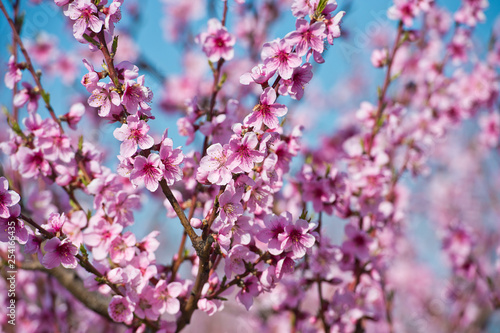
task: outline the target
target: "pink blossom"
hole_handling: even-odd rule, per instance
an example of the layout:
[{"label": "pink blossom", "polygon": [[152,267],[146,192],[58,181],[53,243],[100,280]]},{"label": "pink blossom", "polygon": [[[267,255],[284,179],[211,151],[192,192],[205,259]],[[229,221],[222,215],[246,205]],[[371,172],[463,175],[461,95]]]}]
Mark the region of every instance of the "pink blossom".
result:
[{"label": "pink blossom", "polygon": [[77,128],[77,125],[80,121],[85,112],[85,106],[81,103],[75,103],[70,107],[70,111],[61,117],[61,119],[67,122],[69,127],[74,130],[78,129]]},{"label": "pink blossom", "polygon": [[80,245],[83,241],[83,236],[82,231],[87,225],[87,216],[85,212],[81,210],[72,213],[70,219],[63,224],[62,230],[76,247],[80,247]]},{"label": "pink blossom", "polygon": [[273,71],[277,70],[280,76],[285,79],[290,79],[293,73],[293,69],[301,65],[302,61],[300,57],[295,53],[292,52],[293,45],[285,39],[278,39],[271,42],[264,44],[261,56],[264,61],[264,64],[269,71]]},{"label": "pink blossom", "polygon": [[41,226],[48,231],[56,235],[61,233],[64,225],[68,220],[64,213],[60,214],[56,213],[52,213],[49,217],[49,218],[46,225]]},{"label": "pink blossom", "polygon": [[281,247],[282,251],[287,251],[291,250],[293,253],[292,259],[299,259],[303,257],[306,253],[307,249],[312,247],[315,242],[314,236],[310,232],[317,226],[313,223],[309,223],[303,219],[299,219],[293,224],[288,224],[282,233],[278,235],[278,241],[282,242]]},{"label": "pink blossom", "polygon": [[19,194],[12,190],[9,190],[9,184],[8,180],[4,177],[0,177],[0,218],[4,218],[6,219],[10,217],[10,213],[9,208],[15,206],[20,200]]},{"label": "pink blossom", "polygon": [[253,112],[245,119],[245,123],[250,126],[254,126],[258,131],[264,123],[268,128],[273,129],[277,128],[279,125],[278,117],[284,116],[287,112],[286,106],[281,104],[275,103],[277,97],[274,89],[268,86],[260,96],[260,103],[254,107]]},{"label": "pink blossom", "polygon": [[[21,214],[21,209],[20,205],[14,205],[8,208],[8,213],[9,217],[5,218],[0,216],[0,242],[8,243],[11,239],[12,233],[12,227],[14,227],[14,231],[15,239],[21,244],[26,244],[29,238],[28,231],[24,225],[24,222],[17,217]],[[0,201],[0,210],[2,204]],[[1,201],[1,193],[0,195],[0,199]]]},{"label": "pink blossom", "polygon": [[336,38],[340,37],[341,34],[340,25],[342,19],[345,14],[345,11],[340,11],[333,17],[326,19],[325,24],[326,24],[326,28],[327,40],[330,45],[333,45],[333,40]]},{"label": "pink blossom", "polygon": [[8,70],[5,75],[4,80],[5,80],[5,84],[9,89],[13,89],[15,84],[21,80],[22,76],[22,72],[18,65],[18,64],[15,63],[14,57],[12,54],[9,59],[8,66]]},{"label": "pink blossom", "polygon": [[99,216],[94,216],[89,222],[89,227],[84,231],[83,236],[83,242],[92,248],[92,253],[95,260],[102,260],[106,258],[109,252],[110,247],[112,242],[120,233],[123,229],[122,225],[116,224],[111,224],[106,220]]},{"label": "pink blossom", "polygon": [[37,177],[40,174],[47,176],[52,174],[52,170],[49,163],[42,152],[39,148],[32,150],[26,147],[20,147],[16,155],[19,162],[20,163],[19,168],[22,177],[27,178]]},{"label": "pink blossom", "polygon": [[219,200],[220,212],[220,216],[223,222],[226,223],[230,222],[231,224],[235,222],[239,216],[243,214],[243,208],[241,202],[242,194],[240,190],[236,190],[234,186],[234,182],[230,182],[226,188],[226,190],[220,195]]},{"label": "pink blossom", "polygon": [[122,125],[121,127],[114,130],[113,134],[116,139],[123,142],[120,146],[120,154],[124,157],[130,157],[135,154],[138,144],[141,149],[147,149],[152,147],[154,143],[154,139],[149,135],[147,134],[150,128],[145,121],[141,120],[135,115],[130,115],[132,116],[127,117],[127,123]]},{"label": "pink blossom", "polygon": [[232,59],[234,55],[234,51],[233,47],[235,43],[235,39],[221,23],[218,19],[213,18],[208,21],[208,31],[197,36],[196,41],[197,43],[202,45],[203,50],[211,62],[216,62],[223,59],[227,61]]},{"label": "pink blossom", "polygon": [[115,196],[113,201],[109,204],[109,206],[107,210],[109,215],[114,218],[114,222],[123,225],[124,227],[129,225],[134,222],[133,211],[135,209],[139,209],[141,205],[139,195],[135,194],[130,194],[125,191],[119,191]]},{"label": "pink blossom", "polygon": [[108,306],[108,312],[111,318],[116,322],[123,322],[127,324],[131,324],[133,319],[133,314],[135,309],[135,305],[128,297],[124,297],[119,295],[115,295],[112,299]]},{"label": "pink blossom", "polygon": [[221,144],[217,143],[210,146],[207,150],[207,155],[202,158],[199,169],[203,171],[208,173],[207,180],[213,184],[222,185],[226,185],[232,179],[232,174],[227,164],[228,145],[221,146]]},{"label": "pink blossom", "polygon": [[37,110],[38,106],[38,101],[40,96],[30,84],[26,82],[22,83],[24,89],[20,90],[15,96],[13,102],[14,106],[18,107],[22,107],[27,104],[27,108],[28,112],[33,113]]},{"label": "pink blossom", "polygon": [[481,143],[487,147],[492,148],[496,147],[499,143],[500,137],[500,114],[496,112],[492,112],[479,118],[479,123],[481,130],[480,136],[479,138]]},{"label": "pink blossom", "polygon": [[278,92],[283,95],[289,95],[294,99],[299,100],[303,97],[305,85],[310,82],[313,76],[312,69],[312,65],[308,62],[307,62],[301,66],[294,69],[292,76],[289,80],[282,79]]},{"label": "pink blossom", "polygon": [[108,116],[111,110],[112,105],[119,106],[121,102],[119,94],[115,91],[111,89],[114,85],[99,82],[96,89],[92,93],[88,100],[88,104],[93,107],[99,108],[99,116],[104,117]]},{"label": "pink blossom", "polygon": [[343,252],[351,255],[363,261],[368,259],[370,254],[370,248],[373,241],[363,230],[360,230],[349,224],[345,226],[345,232],[348,239],[342,244],[342,248]]},{"label": "pink blossom", "polygon": [[81,84],[86,88],[88,92],[92,92],[98,87],[99,77],[98,73],[95,71],[93,65],[89,63],[86,59],[83,59],[84,66],[86,67],[89,72],[83,76],[81,80]]},{"label": "pink blossom", "polygon": [[253,169],[254,163],[258,163],[263,162],[264,154],[256,150],[255,149],[258,144],[258,140],[256,134],[252,132],[247,132],[242,139],[231,139],[229,146],[229,154],[227,162],[228,167],[235,173],[244,172],[249,172]]},{"label": "pink blossom", "polygon": [[371,58],[371,62],[374,67],[379,68],[383,67],[387,64],[389,55],[388,51],[385,47],[384,49],[375,49],[372,53]]},{"label": "pink blossom", "polygon": [[310,24],[307,20],[303,19],[298,19],[296,22],[296,30],[288,34],[285,38],[289,40],[291,44],[296,44],[296,51],[299,56],[304,56],[307,52],[310,46],[314,51],[319,53],[323,53],[324,47],[324,43],[323,41],[326,36],[324,32],[326,27],[323,22],[317,22]]},{"label": "pink blossom", "polygon": [[273,255],[278,255],[283,252],[282,241],[278,238],[280,234],[284,233],[285,227],[291,223],[292,215],[288,212],[284,212],[279,216],[272,214],[266,215],[264,218],[264,229],[259,232],[256,236],[258,240],[268,245],[268,251]]},{"label": "pink blossom", "polygon": [[240,290],[236,296],[236,300],[245,306],[246,309],[249,310],[253,304],[253,298],[259,295],[261,289],[255,276],[250,276],[243,281],[243,284]]},{"label": "pink blossom", "polygon": [[63,135],[57,126],[51,126],[45,130],[43,134],[39,139],[39,147],[43,148],[44,157],[48,160],[52,161],[56,161],[59,159],[64,162],[69,163],[74,157],[74,152],[71,145],[70,139],[64,133]]},{"label": "pink blossom", "polygon": [[73,26],[73,32],[74,36],[78,39],[82,37],[87,29],[88,28],[96,33],[100,32],[103,25],[103,23],[99,18],[96,6],[89,0],[77,0],[72,2],[65,11],[65,15],[76,21]]},{"label": "pink blossom", "polygon": [[394,0],[394,5],[389,8],[387,15],[390,19],[397,20],[402,20],[405,26],[410,27],[413,23],[413,19],[419,14],[420,10],[417,0]]},{"label": "pink blossom", "polygon": [[227,278],[230,279],[232,278],[233,274],[239,275],[243,274],[246,270],[245,263],[249,263],[253,262],[258,259],[258,255],[251,251],[247,247],[240,244],[236,244],[238,245],[233,246],[227,257],[225,259],[225,267],[224,271]]},{"label": "pink blossom", "polygon": [[66,268],[70,268],[74,269],[77,265],[77,261],[75,256],[78,252],[78,249],[67,238],[62,241],[59,238],[55,237],[49,240],[48,240],[44,247],[45,254],[43,257],[42,263],[46,269],[51,269],[61,265]]},{"label": "pink blossom", "polygon": [[134,164],[134,168],[130,175],[130,180],[133,185],[138,186],[143,182],[149,191],[153,192],[157,190],[159,181],[163,178],[163,170],[160,156],[157,154],[150,154],[147,159],[140,155],[135,158]]},{"label": "pink blossom", "polygon": [[260,64],[252,68],[251,72],[245,73],[241,75],[240,79],[240,83],[245,85],[249,85],[252,81],[258,84],[263,84],[267,82],[274,74],[276,70],[270,70],[262,64]]},{"label": "pink blossom", "polygon": [[138,112],[139,107],[144,110],[149,110],[150,106],[147,104],[151,102],[153,95],[152,91],[147,87],[144,86],[144,74],[143,76],[138,77],[136,82],[132,80],[126,80],[124,90],[121,99],[121,103],[125,106],[127,110],[130,114],[134,115]]},{"label": "pink blossom", "polygon": [[173,315],[177,314],[180,309],[180,303],[177,297],[182,293],[183,289],[182,285],[178,282],[174,282],[168,283],[164,280],[160,280],[157,284],[154,291],[154,298],[159,301],[154,305],[154,309],[157,313],[161,314],[166,313]]},{"label": "pink blossom", "polygon": [[183,173],[179,165],[184,161],[184,156],[180,147],[173,149],[173,141],[169,138],[165,138],[162,142],[160,148],[159,156],[163,165],[163,176],[169,186],[173,185],[176,181],[180,181],[182,179]]},{"label": "pink blossom", "polygon": [[135,249],[136,239],[134,234],[129,231],[123,234],[116,237],[111,241],[109,253],[110,253],[110,257],[112,261],[119,264],[123,261],[127,262],[131,260],[135,253]]}]

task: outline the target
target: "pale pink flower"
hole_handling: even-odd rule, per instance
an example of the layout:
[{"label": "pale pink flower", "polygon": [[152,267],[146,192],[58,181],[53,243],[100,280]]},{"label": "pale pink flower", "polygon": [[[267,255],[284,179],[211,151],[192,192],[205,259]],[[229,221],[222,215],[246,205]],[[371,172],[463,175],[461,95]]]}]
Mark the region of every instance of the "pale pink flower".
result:
[{"label": "pale pink flower", "polygon": [[108,116],[111,110],[112,105],[119,106],[121,102],[119,94],[115,91],[110,88],[115,87],[111,84],[107,84],[99,82],[96,89],[92,93],[88,100],[88,104],[93,107],[99,108],[98,116],[104,117]]},{"label": "pale pink flower", "polygon": [[292,52],[293,45],[285,39],[278,39],[264,44],[261,56],[264,61],[264,64],[269,71],[273,71],[277,70],[280,76],[285,79],[290,79],[293,73],[293,69],[301,65],[302,60],[297,54]]},{"label": "pale pink flower", "polygon": [[242,172],[250,172],[255,164],[253,163],[258,163],[262,162],[264,158],[264,154],[257,150],[255,150],[258,144],[258,140],[256,134],[252,132],[247,132],[242,139],[240,138],[231,139],[229,146],[229,154],[227,162],[228,167],[235,173]]},{"label": "pale pink flower", "polygon": [[120,146],[120,154],[124,157],[130,157],[136,153],[138,144],[141,149],[147,149],[152,147],[154,143],[154,139],[149,135],[147,134],[150,128],[145,121],[139,119],[139,117],[135,115],[130,115],[132,116],[127,117],[127,123],[122,125],[121,127],[114,130],[113,134],[116,139],[123,142]]},{"label": "pale pink flower", "polygon": [[176,282],[167,283],[165,280],[160,280],[157,284],[154,291],[154,298],[159,301],[154,304],[154,309],[157,313],[161,314],[166,313],[173,315],[177,314],[180,309],[180,303],[177,298],[183,291],[182,283]]},{"label": "pale pink flower", "polygon": [[265,125],[269,128],[274,129],[279,126],[279,122],[278,117],[284,116],[287,112],[287,109],[285,105],[274,103],[276,101],[277,97],[276,93],[274,89],[268,86],[260,96],[260,103],[255,106],[252,113],[248,116],[245,120],[246,125],[250,126],[254,126],[259,131],[263,123]]},{"label": "pale pink flower", "polygon": [[148,104],[152,101],[153,94],[150,88],[144,86],[144,75],[137,78],[137,82],[130,80],[126,80],[124,90],[122,95],[121,102],[126,108],[129,113],[134,115],[138,112],[139,107],[144,110],[150,110],[150,106]]},{"label": "pale pink flower", "polygon": [[6,219],[10,217],[10,213],[9,208],[15,206],[20,200],[19,194],[12,190],[9,190],[9,184],[8,180],[4,177],[0,177],[0,218],[4,218]]},{"label": "pale pink flower", "polygon": [[[97,216],[92,218],[89,224],[90,226],[84,231],[83,236],[83,243],[91,247],[92,247],[92,253],[95,260],[102,260],[106,258],[109,252],[110,247],[112,242],[121,232],[124,228],[119,224],[111,224],[106,220],[101,217]],[[97,220],[95,223],[95,218]]]},{"label": "pale pink flower", "polygon": [[140,155],[135,158],[134,164],[134,168],[130,175],[130,180],[133,185],[137,186],[144,182],[147,189],[153,192],[157,190],[159,181],[163,178],[163,172],[161,159],[159,155],[154,153],[149,155],[147,159],[145,157]]},{"label": "pale pink flower", "polygon": [[9,89],[13,89],[15,84],[21,80],[22,76],[22,72],[18,65],[15,63],[13,54],[11,55],[9,59],[8,66],[8,70],[6,73],[4,78],[5,84]]},{"label": "pale pink flower", "polygon": [[203,157],[200,163],[200,169],[208,173],[207,180],[213,184],[220,185],[226,185],[232,179],[232,174],[227,164],[228,144],[223,147],[218,143],[210,146],[207,150],[207,155]]},{"label": "pale pink flower", "polygon": [[65,11],[65,15],[76,21],[73,26],[73,33],[76,39],[80,39],[88,28],[96,33],[100,32],[103,25],[103,23],[99,18],[96,6],[89,0],[77,0],[72,2]]},{"label": "pale pink flower", "polygon": [[133,314],[135,309],[135,305],[128,297],[124,297],[119,295],[115,295],[112,299],[108,306],[108,312],[111,318],[116,322],[123,322],[127,324],[131,324],[133,319]]},{"label": "pale pink flower", "polygon": [[110,249],[109,251],[111,260],[115,263],[119,264],[123,261],[127,262],[131,260],[135,253],[136,247],[135,249],[136,240],[135,236],[132,232],[128,231],[123,234],[124,235],[119,235],[112,240],[110,245]]}]

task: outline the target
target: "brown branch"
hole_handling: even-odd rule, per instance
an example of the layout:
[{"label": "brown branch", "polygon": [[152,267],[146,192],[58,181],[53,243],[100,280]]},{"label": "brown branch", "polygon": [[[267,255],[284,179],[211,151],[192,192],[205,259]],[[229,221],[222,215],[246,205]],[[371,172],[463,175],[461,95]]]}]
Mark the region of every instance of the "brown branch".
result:
[{"label": "brown branch", "polygon": [[19,268],[26,270],[35,270],[42,271],[57,279],[58,282],[86,307],[109,320],[111,319],[108,313],[108,306],[111,299],[97,292],[91,292],[85,287],[83,281],[76,273],[76,271],[63,268],[64,267],[59,267],[52,269],[47,269],[38,262],[32,261],[20,264]]},{"label": "brown branch", "polygon": [[197,253],[200,258],[203,250],[203,242],[199,236],[196,233],[184,213],[177,200],[173,194],[165,180],[164,179],[160,181],[160,185],[164,194],[172,206],[191,241]]},{"label": "brown branch", "polygon": [[399,48],[402,44],[401,39],[403,32],[403,23],[401,20],[398,25],[396,40],[390,55],[388,58],[388,62],[386,74],[383,86],[379,94],[378,98],[378,102],[376,118],[376,123],[370,135],[369,142],[368,140],[367,154],[370,155],[373,145],[375,137],[381,127],[380,123],[385,107],[385,97],[390,84],[392,80],[391,70],[393,65],[395,56]]},{"label": "brown branch", "polygon": [[47,93],[44,90],[40,78],[36,72],[29,56],[19,35],[15,24],[8,14],[3,4],[3,1],[0,0],[0,9],[3,13],[7,20],[13,32],[13,36],[15,40],[19,46],[24,57],[29,71],[32,75],[38,89],[43,98],[46,107],[50,114],[52,118],[58,125],[61,133],[65,133],[60,120],[55,114],[54,110],[50,104]]}]

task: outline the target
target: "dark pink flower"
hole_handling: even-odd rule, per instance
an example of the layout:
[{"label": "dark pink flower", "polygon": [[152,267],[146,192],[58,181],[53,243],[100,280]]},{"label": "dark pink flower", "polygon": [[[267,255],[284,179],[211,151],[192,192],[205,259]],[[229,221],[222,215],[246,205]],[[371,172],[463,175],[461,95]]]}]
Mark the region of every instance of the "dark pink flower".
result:
[{"label": "dark pink flower", "polygon": [[282,243],[277,237],[284,232],[287,225],[291,224],[292,215],[288,212],[284,212],[279,216],[272,214],[265,215],[264,220],[264,224],[265,228],[256,234],[257,239],[262,242],[268,245],[268,251],[273,255],[278,255],[283,252]]},{"label": "dark pink flower", "polygon": [[268,86],[260,96],[260,103],[255,106],[252,113],[245,119],[245,123],[249,126],[253,126],[259,131],[263,123],[265,125],[269,128],[274,129],[279,126],[279,122],[278,117],[284,116],[287,112],[286,106],[281,104],[275,103],[277,97],[276,93],[274,89]]},{"label": "dark pink flower", "polygon": [[45,176],[52,174],[52,170],[49,163],[42,152],[39,148],[32,150],[24,146],[20,147],[16,155],[19,162],[20,163],[19,168],[22,177],[27,178],[37,177],[40,173]]},{"label": "dark pink flower", "polygon": [[75,256],[78,252],[78,249],[67,238],[62,241],[59,238],[55,237],[49,240],[48,240],[44,247],[45,254],[42,260],[42,264],[43,264],[45,268],[50,269],[58,267],[61,263],[63,267],[68,268],[74,269],[77,265],[77,261]]},{"label": "dark pink flower", "polygon": [[[26,244],[28,240],[29,236],[28,231],[24,225],[24,222],[18,218],[21,212],[21,206],[16,204],[15,206],[8,207],[9,217],[7,218],[0,217],[0,242],[9,242],[12,236],[11,229],[14,226],[14,233],[15,237],[20,244]],[[1,200],[1,193],[0,195],[0,202]],[[0,203],[0,210],[1,208],[1,201]]]}]

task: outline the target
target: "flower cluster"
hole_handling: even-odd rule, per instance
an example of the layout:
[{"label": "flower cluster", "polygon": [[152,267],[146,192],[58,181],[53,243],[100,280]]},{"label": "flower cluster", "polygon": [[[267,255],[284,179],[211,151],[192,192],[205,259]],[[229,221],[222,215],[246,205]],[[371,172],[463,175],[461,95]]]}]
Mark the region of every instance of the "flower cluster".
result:
[{"label": "flower cluster", "polygon": [[[253,331],[342,332],[391,332],[415,327],[415,320],[424,319],[430,331],[480,331],[500,303],[498,211],[497,197],[500,180],[494,171],[500,150],[500,78],[500,39],[493,34],[486,56],[476,46],[474,26],[485,21],[488,1],[464,0],[454,13],[430,0],[394,0],[386,15],[397,23],[393,41],[384,38],[372,44],[371,69],[384,73],[375,100],[347,99],[344,113],[339,95],[321,100],[321,87],[309,88],[314,72],[326,62],[325,51],[340,35],[344,14],[333,0],[297,0],[268,2],[222,1],[222,19],[209,18],[207,27],[196,22],[204,7],[203,1],[165,1],[168,37],[182,42],[184,70],[163,78],[142,54],[123,61],[118,56],[128,45],[115,28],[125,10],[138,23],[142,7],[122,1],[54,0],[72,27],[72,36],[88,50],[76,62],[69,58],[62,62],[55,38],[43,34],[28,42],[18,36],[22,21],[15,1],[13,22],[1,1],[0,8],[14,28],[13,50],[5,69],[5,84],[12,92],[12,111],[6,106],[6,131],[0,134],[1,163],[0,202],[0,256],[17,259],[19,326],[24,332],[44,331],[97,330],[101,325],[106,332],[134,331],[179,332],[192,321],[198,323],[234,304],[234,313],[246,308],[244,327]],[[417,247],[412,240],[420,235],[411,228],[423,220],[432,221],[451,279],[440,301],[450,305],[436,312],[427,305],[435,303],[437,279],[418,262]],[[62,104],[54,104],[35,65],[48,73],[54,66],[71,78],[82,67],[81,92],[62,113]],[[301,143],[302,133],[311,133],[312,109],[333,103],[338,103],[338,127],[311,147]],[[175,219],[182,230],[173,257],[165,261],[163,226],[165,219]],[[286,7],[295,23],[280,39],[267,35],[267,29]],[[160,109],[176,119],[178,133],[187,138],[184,148],[173,142]],[[363,91],[366,79],[347,78],[331,91]],[[99,139],[103,119],[111,125],[116,150],[106,148],[108,138]],[[163,214],[151,213],[158,230],[147,230],[143,215],[161,209]],[[414,178],[425,174],[429,186],[407,180],[410,173]],[[305,117],[295,106],[300,99],[309,103]],[[165,80],[163,86],[152,84],[149,75]],[[178,230],[165,223],[171,241]],[[421,316],[409,318],[407,308]],[[133,214],[142,209],[140,223]],[[38,109],[43,103],[50,117]],[[231,319],[237,332],[238,318]],[[197,309],[204,315],[192,318]]]}]

